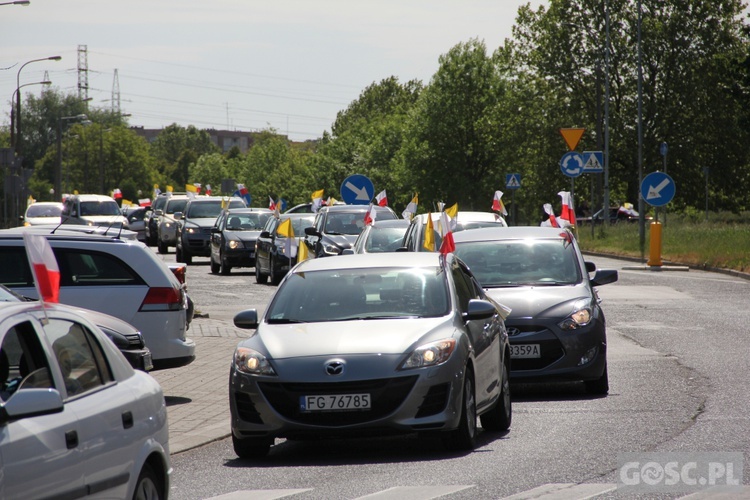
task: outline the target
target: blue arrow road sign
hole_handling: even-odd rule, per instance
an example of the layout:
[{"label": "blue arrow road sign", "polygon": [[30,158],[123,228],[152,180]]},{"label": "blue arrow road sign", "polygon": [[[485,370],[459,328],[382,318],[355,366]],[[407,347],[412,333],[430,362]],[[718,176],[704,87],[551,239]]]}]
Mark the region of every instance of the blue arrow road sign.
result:
[{"label": "blue arrow road sign", "polygon": [[653,206],[658,207],[668,204],[674,198],[676,187],[674,181],[669,175],[663,172],[654,172],[647,175],[643,180],[641,184],[641,195],[646,202]]},{"label": "blue arrow road sign", "polygon": [[519,189],[521,186],[521,173],[515,173],[513,174],[506,174],[506,189]]},{"label": "blue arrow road sign", "polygon": [[358,174],[354,174],[345,179],[340,188],[341,195],[345,203],[357,205],[368,205],[374,196],[374,186],[371,180],[366,176]]},{"label": "blue arrow road sign", "polygon": [[583,173],[584,165],[582,154],[572,151],[567,153],[561,158],[560,163],[561,170],[564,175],[574,178],[579,176]]},{"label": "blue arrow road sign", "polygon": [[604,164],[603,156],[603,152],[599,151],[583,151],[583,161],[584,165],[583,170],[584,173],[600,173],[604,171],[603,162]]}]

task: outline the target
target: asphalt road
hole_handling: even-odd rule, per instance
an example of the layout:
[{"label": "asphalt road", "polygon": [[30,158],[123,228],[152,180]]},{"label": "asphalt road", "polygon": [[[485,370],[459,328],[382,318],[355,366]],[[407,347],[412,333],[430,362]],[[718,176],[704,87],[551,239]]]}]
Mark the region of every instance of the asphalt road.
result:
[{"label": "asphalt road", "polygon": [[[296,499],[421,498],[475,499],[480,498],[543,498],[542,491],[553,491],[551,498],[631,497],[615,490],[623,452],[744,452],[750,448],[750,399],[747,392],[750,312],[747,307],[750,281],[722,274],[697,271],[681,272],[628,271],[629,262],[590,257],[600,267],[621,269],[619,282],[599,288],[608,323],[610,395],[603,398],[588,397],[579,385],[513,386],[514,418],[512,429],[505,435],[482,433],[479,447],[472,453],[446,453],[439,443],[406,438],[279,443],[262,463],[238,460],[228,439],[174,455],[171,499],[237,498],[268,499],[291,496]],[[240,269],[228,276],[210,275],[207,259],[197,259],[188,269],[188,287],[200,313],[227,320],[242,308],[265,307],[275,287],[255,284],[253,269]],[[750,467],[743,465],[744,476],[749,477]],[[662,498],[678,498],[681,494],[666,494]]]}]

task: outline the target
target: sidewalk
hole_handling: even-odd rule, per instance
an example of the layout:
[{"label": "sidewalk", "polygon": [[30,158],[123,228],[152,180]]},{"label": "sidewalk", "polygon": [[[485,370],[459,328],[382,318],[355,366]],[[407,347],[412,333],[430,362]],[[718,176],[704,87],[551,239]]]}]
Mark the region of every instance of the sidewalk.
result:
[{"label": "sidewalk", "polygon": [[254,331],[237,329],[229,322],[197,317],[191,323],[187,336],[196,342],[196,360],[184,367],[152,372],[152,376],[161,384],[166,400],[170,435],[169,442],[171,455],[230,436],[230,416],[228,398],[229,374],[232,355],[239,341],[249,336]]}]

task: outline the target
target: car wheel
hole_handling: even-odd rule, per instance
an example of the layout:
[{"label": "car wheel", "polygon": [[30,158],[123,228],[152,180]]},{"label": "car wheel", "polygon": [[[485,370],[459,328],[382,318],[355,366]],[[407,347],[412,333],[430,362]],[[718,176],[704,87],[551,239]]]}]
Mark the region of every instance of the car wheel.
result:
[{"label": "car wheel", "polygon": [[446,448],[451,451],[468,451],[474,449],[477,435],[477,424],[476,403],[474,391],[473,374],[470,370],[467,370],[464,381],[464,388],[462,398],[462,409],[460,418],[458,428],[443,435],[443,443]]},{"label": "car wheel", "polygon": [[498,401],[494,408],[479,417],[483,428],[489,431],[501,432],[506,431],[510,428],[512,419],[512,407],[510,386],[509,377],[509,373],[507,365],[503,363],[502,372],[503,379],[501,383],[501,393]]},{"label": "car wheel", "polygon": [[212,274],[216,274],[220,272],[220,264],[215,263],[212,256],[211,258],[210,256],[210,269]]},{"label": "car wheel", "polygon": [[271,284],[275,286],[278,285],[282,278],[282,276],[280,272],[276,270],[276,266],[275,259],[271,257],[269,265],[269,270],[270,274]]},{"label": "car wheel", "polygon": [[602,375],[597,379],[584,382],[586,391],[588,394],[595,395],[607,395],[609,391],[608,376],[607,364],[605,362],[605,366]]},{"label": "car wheel", "polygon": [[220,274],[225,275],[229,275],[231,271],[231,266],[228,265],[226,260],[223,258],[221,258],[220,265]]},{"label": "car wheel", "polygon": [[260,269],[258,260],[256,259],[255,271],[256,283],[261,284],[266,284],[268,276],[266,274],[262,273]]},{"label": "car wheel", "polygon": [[265,457],[268,453],[273,442],[273,440],[269,438],[245,438],[241,439],[232,435],[232,441],[234,450],[237,456],[244,459],[255,459]]},{"label": "car wheel", "polygon": [[147,462],[142,469],[137,481],[133,497],[133,500],[156,500],[164,498],[162,484],[151,466]]},{"label": "car wheel", "polygon": [[188,264],[192,264],[192,255],[183,251],[182,254],[182,258],[184,263]]},{"label": "car wheel", "polygon": [[176,246],[175,249],[175,258],[176,262],[180,263],[184,263],[183,256],[182,252],[179,246]]},{"label": "car wheel", "polygon": [[167,254],[168,252],[168,246],[160,240],[157,243],[157,245],[158,253],[163,254]]}]

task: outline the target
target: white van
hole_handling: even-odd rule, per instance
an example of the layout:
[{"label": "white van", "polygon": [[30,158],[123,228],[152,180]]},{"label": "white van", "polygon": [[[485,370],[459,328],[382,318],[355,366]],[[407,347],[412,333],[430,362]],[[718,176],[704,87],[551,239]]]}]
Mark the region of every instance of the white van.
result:
[{"label": "white van", "polygon": [[73,224],[95,226],[120,227],[124,229],[129,229],[127,218],[123,215],[119,206],[113,198],[108,196],[95,194],[69,195],[64,202],[61,218],[63,224]]}]

